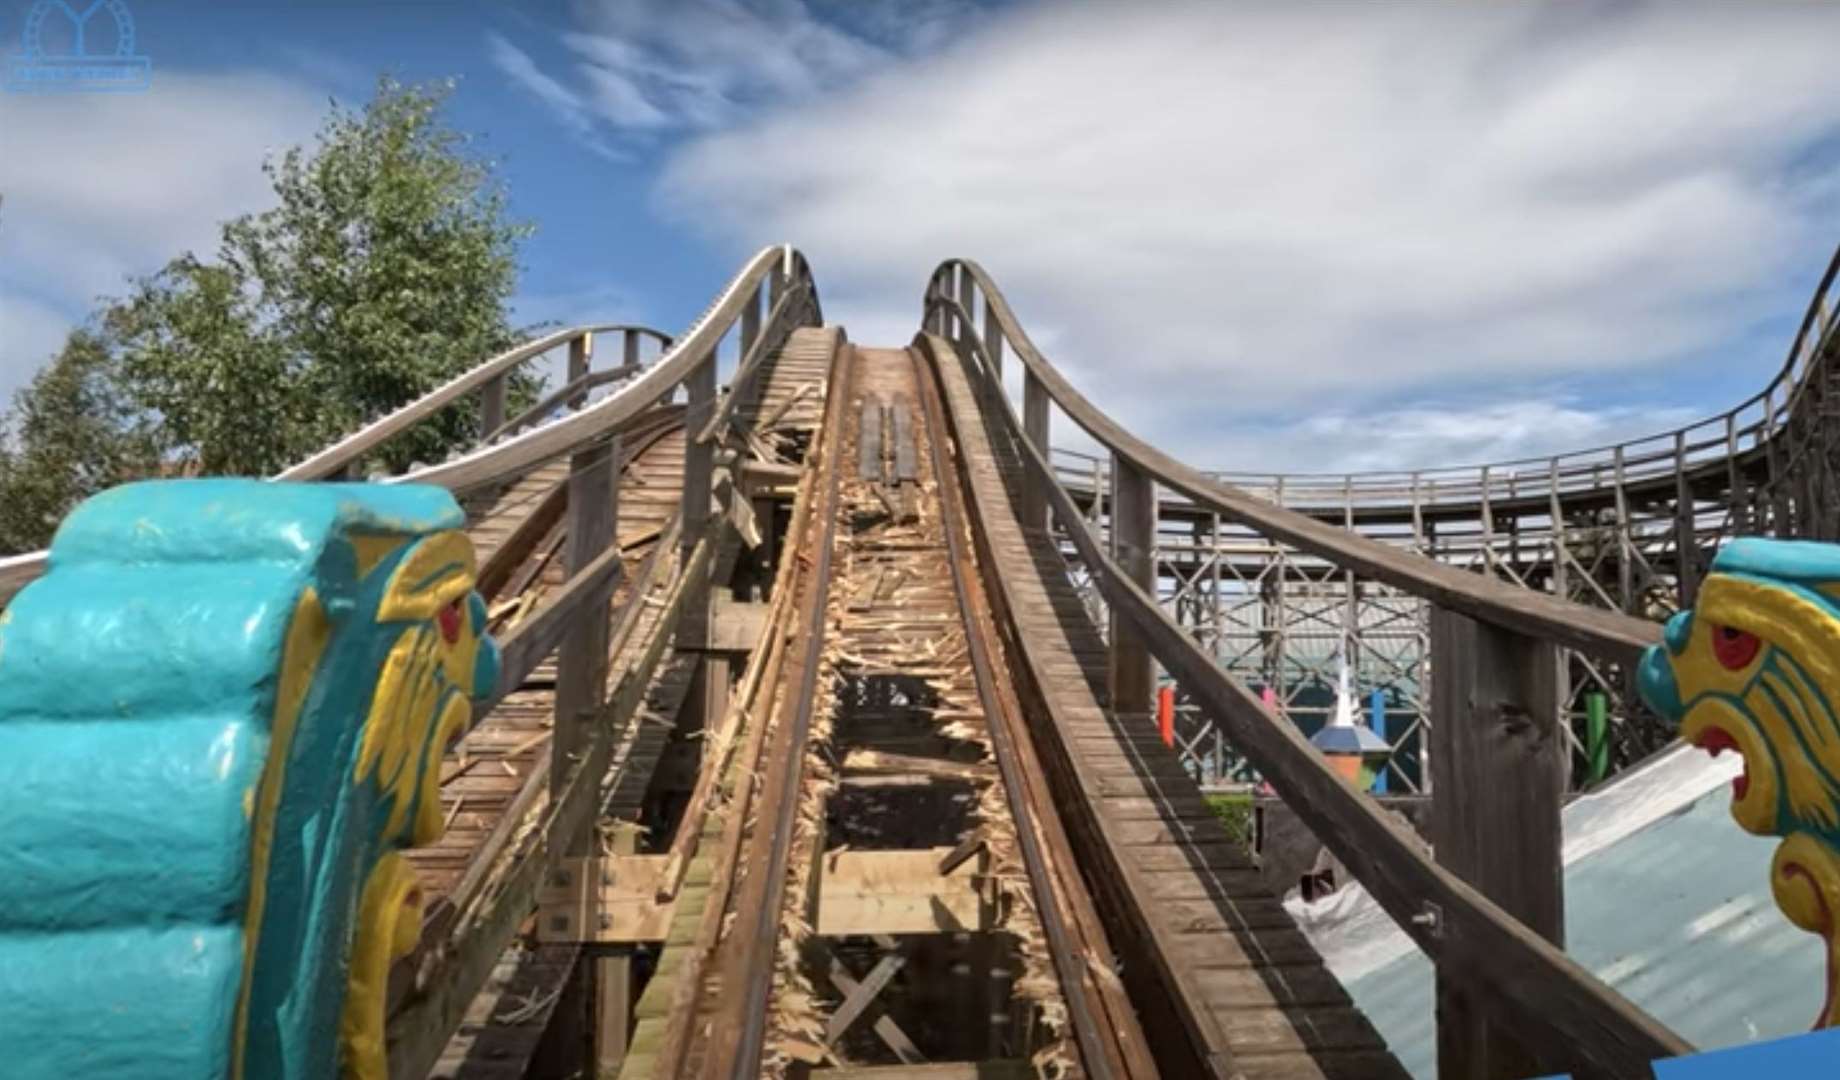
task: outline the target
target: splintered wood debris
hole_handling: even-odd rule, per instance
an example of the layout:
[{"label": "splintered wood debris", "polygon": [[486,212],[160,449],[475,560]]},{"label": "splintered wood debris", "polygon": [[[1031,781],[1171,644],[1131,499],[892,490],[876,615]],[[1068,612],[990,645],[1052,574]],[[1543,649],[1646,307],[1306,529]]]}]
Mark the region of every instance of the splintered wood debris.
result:
[{"label": "splintered wood debris", "polygon": [[[1007,1053],[1032,1060],[1040,1076],[1060,1076],[1075,1060],[1065,1006],[1018,844],[1006,794],[998,779],[943,535],[936,484],[930,473],[891,484],[896,452],[884,447],[878,477],[873,449],[864,454],[859,427],[838,456],[843,473],[819,690],[801,784],[770,1007],[763,1075],[782,1076],[794,1065],[847,1064],[840,1018],[831,1012],[833,998],[814,983],[813,972],[836,988],[861,988],[815,931],[820,858],[834,857],[850,840],[826,835],[826,809],[847,775],[966,785],[972,793],[961,835],[938,838],[948,844],[979,835],[992,941],[1009,940],[1014,951],[1009,989],[1013,1022]],[[903,703],[923,745],[957,747],[949,756],[852,744],[875,736],[856,724],[889,723],[886,694]],[[898,820],[880,826],[855,820],[847,824],[873,848],[899,848],[932,823]],[[884,1013],[872,1025],[883,1049],[904,1062],[922,1060],[909,1037]],[[899,690],[871,690],[875,680],[892,680]],[[891,948],[881,962],[899,968],[900,956]],[[860,399],[848,415],[867,416]],[[915,448],[921,461],[929,460],[923,442]]]}]

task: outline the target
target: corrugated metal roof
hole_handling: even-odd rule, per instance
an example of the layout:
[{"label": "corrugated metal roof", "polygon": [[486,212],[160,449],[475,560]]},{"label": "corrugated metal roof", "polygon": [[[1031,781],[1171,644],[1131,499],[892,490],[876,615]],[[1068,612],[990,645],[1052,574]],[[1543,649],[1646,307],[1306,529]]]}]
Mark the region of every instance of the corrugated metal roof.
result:
[{"label": "corrugated metal roof", "polygon": [[[1635,800],[1584,798],[1567,807],[1566,928],[1569,955],[1702,1050],[1806,1032],[1821,1008],[1826,968],[1820,940],[1790,925],[1771,899],[1768,874],[1776,840],[1747,835],[1730,819],[1728,777],[1737,763],[1730,759],[1709,767],[1698,752],[1682,751],[1661,770],[1637,781]],[[1428,1080],[1436,1075],[1431,965],[1357,888],[1351,888],[1315,905],[1292,904],[1329,964],[1408,1070]]]}]

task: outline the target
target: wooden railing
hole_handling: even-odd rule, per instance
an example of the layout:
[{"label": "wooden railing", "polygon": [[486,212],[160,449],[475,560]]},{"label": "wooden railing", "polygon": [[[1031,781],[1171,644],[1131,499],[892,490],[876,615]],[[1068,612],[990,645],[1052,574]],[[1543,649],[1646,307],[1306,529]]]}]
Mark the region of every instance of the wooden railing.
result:
[{"label": "wooden railing", "polygon": [[[555,719],[545,768],[533,769],[456,887],[429,916],[422,944],[393,971],[389,1047],[392,1076],[425,1076],[529,910],[544,877],[559,858],[588,855],[602,780],[611,762],[615,736],[634,725],[647,685],[669,646],[698,649],[708,640],[707,607],[718,534],[712,523],[728,517],[729,506],[715,507],[712,486],[717,441],[694,438],[714,421],[717,405],[717,346],[735,330],[741,362],[729,388],[728,402],[741,395],[760,358],[777,349],[797,327],[819,321],[816,293],[802,257],[790,248],[772,248],[751,260],[697,322],[652,365],[605,399],[450,462],[401,477],[466,490],[502,482],[546,460],[568,453],[566,583],[501,639],[502,671],[499,689],[475,708],[475,725],[553,651],[557,657]],[[622,458],[619,434],[633,418],[673,394],[680,384],[687,392],[683,492],[678,513],[636,576],[623,607],[609,617],[609,604],[621,577],[617,488],[613,482]],[[566,391],[581,393],[589,373],[573,352]],[[646,612],[658,613],[647,637],[635,637]],[[730,500],[747,498],[738,482],[724,487]],[[608,656],[626,656],[621,670],[609,671]],[[520,827],[542,805],[538,828]],[[502,378],[510,367],[497,367],[488,378]],[[763,292],[770,308],[761,319]]]},{"label": "wooden railing", "polygon": [[[714,401],[716,349],[728,333],[739,330],[740,352],[749,353],[762,338],[780,340],[794,326],[822,321],[817,292],[804,256],[788,246],[774,246],[754,256],[683,335],[676,339],[654,329],[619,324],[575,327],[555,331],[492,358],[274,476],[276,480],[302,481],[338,478],[380,446],[470,394],[478,394],[483,439],[476,449],[453,461],[421,467],[385,482],[435,483],[462,494],[505,482],[540,464],[605,436],[684,385],[695,408],[708,409]],[[509,423],[505,418],[508,379],[520,368],[564,346],[569,350],[566,385]],[[44,571],[44,551],[0,559],[0,605]],[[621,335],[623,365],[611,372],[590,372],[595,335]],[[618,377],[630,380],[598,402],[585,404],[588,391]],[[649,337],[665,347],[650,366],[640,366],[641,343]],[[763,325],[760,315],[763,295],[773,314]],[[555,419],[548,416],[559,404],[573,410]],[[692,456],[705,466],[708,447]]]},{"label": "wooden railing", "polygon": [[[1228,733],[1233,744],[1438,967],[1439,1057],[1445,1076],[1526,1075],[1563,1068],[1616,1077],[1647,1076],[1651,1060],[1691,1051],[1688,1043],[1565,955],[1559,812],[1564,754],[1554,700],[1560,645],[1625,665],[1660,638],[1658,626],[1451,567],[1272,503],[1174,460],[1131,434],[1084,398],[1034,346],[991,278],[973,262],[944,263],[929,281],[924,305],[930,333],[919,340],[940,362],[967,362],[985,390],[987,416],[1017,448],[1024,467],[1022,498],[1025,527],[1059,525],[1109,605],[1113,708],[1148,714],[1156,662]],[[1157,603],[1153,548],[1158,488],[1168,489],[1203,509],[1340,567],[1414,594],[1433,604],[1434,860],[1369,798],[1337,774],[1300,733],[1229,676]],[[1051,465],[1050,406],[1057,407],[1110,455],[1110,545],[1102,543]],[[1007,352],[1025,366],[1020,417],[1002,390],[1001,368]],[[981,294],[984,327],[979,333],[972,315]]]},{"label": "wooden railing", "polygon": [[1551,455],[1417,470],[1361,471],[1340,473],[1223,471],[1207,474],[1270,499],[1282,489],[1286,505],[1307,510],[1340,511],[1350,500],[1357,510],[1373,506],[1475,504],[1487,499],[1497,503],[1606,491],[1613,487],[1670,486],[1680,477],[1726,469],[1748,458],[1768,455],[1771,441],[1782,435],[1813,390],[1812,379],[1840,329],[1840,250],[1835,251],[1810,301],[1784,361],[1762,389],[1731,408],[1674,429],[1620,442]]}]

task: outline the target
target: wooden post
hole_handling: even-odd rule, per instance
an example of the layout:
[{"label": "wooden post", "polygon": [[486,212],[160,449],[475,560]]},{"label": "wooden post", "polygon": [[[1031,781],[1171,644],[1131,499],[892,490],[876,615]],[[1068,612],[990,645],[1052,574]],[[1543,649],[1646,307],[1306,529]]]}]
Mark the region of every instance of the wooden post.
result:
[{"label": "wooden post", "polygon": [[[593,948],[594,1020],[593,1027],[594,1059],[600,1076],[616,1076],[627,1052],[633,1006],[632,949],[630,945]],[[625,825],[613,836],[614,855],[633,855],[637,849],[637,826]]]},{"label": "wooden post", "polygon": [[[1032,371],[1025,370],[1024,382],[1023,425],[1026,440],[1046,457],[1050,452],[1049,444],[1050,426],[1049,395]],[[1030,470],[1025,470],[1024,480],[1022,522],[1024,528],[1047,528],[1047,496],[1043,485]]]},{"label": "wooden post", "polygon": [[745,357],[753,346],[759,335],[761,318],[760,301],[760,291],[757,285],[751,293],[749,301],[742,311],[740,321],[739,356]]},{"label": "wooden post", "polygon": [[[1155,597],[1154,535],[1157,517],[1154,482],[1149,475],[1120,455],[1112,455],[1111,552],[1127,577]],[[1150,651],[1133,624],[1114,609],[1110,615],[1110,702],[1115,713],[1149,714],[1154,686],[1154,670]]]},{"label": "wooden post", "polygon": [[[588,606],[558,646],[554,728],[551,761],[551,797],[560,797],[572,766],[588,746],[592,716],[605,700],[609,616],[606,601],[611,596],[611,584],[607,594]],[[617,531],[617,482],[619,450],[616,439],[584,448],[572,455],[569,478],[566,565],[571,576],[586,567],[613,542]],[[588,836],[552,838],[564,845],[566,855],[587,854]]]},{"label": "wooden post", "polygon": [[481,426],[480,436],[483,439],[502,427],[506,418],[508,380],[507,375],[501,374],[488,381],[481,389],[481,402],[480,406]]},{"label": "wooden post", "polygon": [[1001,330],[992,307],[991,297],[987,294],[983,302],[983,343],[994,375],[1000,386],[1003,366],[1003,339]]},{"label": "wooden post", "polygon": [[[711,485],[716,444],[690,441],[685,450],[681,503],[682,521],[682,555],[686,562],[708,529],[712,506]],[[697,432],[707,425],[716,405],[716,373],[715,355],[713,351],[697,364],[685,381],[687,395],[686,432]],[[700,649],[706,645],[709,625],[707,582],[691,582],[692,591],[677,634],[677,647]]]},{"label": "wooden post", "polygon": [[[589,372],[593,348],[592,334],[585,332],[569,342],[567,373],[565,385],[586,376]],[[568,402],[570,408],[580,409],[586,401],[586,392],[577,395]]]},{"label": "wooden post", "polygon": [[957,339],[961,353],[969,354],[975,327],[973,323],[975,302],[974,293],[974,280],[968,268],[961,265],[958,269],[958,297],[962,313],[958,321]]},{"label": "wooden post", "polygon": [[628,328],[623,333],[623,350],[622,361],[624,366],[631,368],[638,364],[641,341],[641,334],[634,329]]},{"label": "wooden post", "polygon": [[1676,432],[1674,453],[1676,498],[1677,600],[1679,609],[1690,608],[1696,600],[1698,585],[1698,547],[1694,496],[1686,477],[1685,430]]},{"label": "wooden post", "polygon": [[[1559,662],[1556,647],[1435,607],[1431,618],[1432,704],[1432,838],[1437,860],[1535,932],[1563,948],[1564,932],[1560,813],[1566,773],[1565,741],[1558,729]],[[1564,1062],[1544,1059],[1514,1038],[1515,1027],[1500,1022],[1503,1004],[1458,991],[1454,980],[1439,979],[1436,996],[1439,1076],[1450,1078],[1534,1076],[1552,1072]]]}]

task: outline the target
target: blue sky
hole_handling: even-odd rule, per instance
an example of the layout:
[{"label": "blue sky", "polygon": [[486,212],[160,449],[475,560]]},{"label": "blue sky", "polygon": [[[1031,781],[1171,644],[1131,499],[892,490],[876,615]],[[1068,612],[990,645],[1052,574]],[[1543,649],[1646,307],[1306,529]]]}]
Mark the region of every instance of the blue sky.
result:
[{"label": "blue sky", "polygon": [[[998,275],[1039,343],[1105,408],[1197,463],[1235,468],[1429,466],[1598,444],[1717,410],[1753,390],[1775,367],[1840,231],[1840,75],[1826,44],[1840,39],[1840,9],[1818,7],[1324,5],[594,0],[565,4],[127,0],[155,79],[146,95],[0,96],[0,393],[21,384],[97,297],[187,248],[209,249],[216,220],[266,204],[262,154],[309,138],[330,98],[359,103],[383,70],[407,80],[458,77],[449,117],[501,163],[514,214],[539,228],[524,250],[519,316],[530,321],[629,318],[676,330],[696,314],[742,258],[766,242],[793,241],[812,258],[829,315],[861,342],[899,344],[912,334],[922,282],[941,257],[970,254]],[[0,0],[0,53],[13,49],[30,0]]]}]

